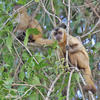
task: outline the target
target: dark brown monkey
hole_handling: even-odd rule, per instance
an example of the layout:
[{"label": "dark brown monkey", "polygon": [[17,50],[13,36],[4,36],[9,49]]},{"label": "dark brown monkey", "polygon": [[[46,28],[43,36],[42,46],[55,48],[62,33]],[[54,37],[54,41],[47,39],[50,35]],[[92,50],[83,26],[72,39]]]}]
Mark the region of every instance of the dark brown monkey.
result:
[{"label": "dark brown monkey", "polygon": [[[47,44],[48,45],[53,43],[53,41],[52,40],[44,39],[42,35],[43,32],[41,27],[37,20],[33,18],[31,17],[33,16],[29,16],[27,13],[27,9],[25,7],[19,6],[15,6],[14,9],[16,10],[21,7],[22,7],[18,12],[18,14],[16,18],[15,19],[15,20],[18,24],[14,30],[14,32],[18,32],[20,34],[19,37],[17,38],[24,40],[26,29],[31,28],[36,28],[39,32],[39,34],[37,35],[33,34],[29,36],[29,41],[35,42],[35,43],[43,45]],[[20,36],[23,36],[22,39]]]},{"label": "dark brown monkey", "polygon": [[66,27],[63,23],[61,26],[55,29],[51,32],[52,36],[52,40],[53,39],[58,41],[58,44],[60,48],[59,50],[58,48],[60,59],[63,58],[65,58],[66,54],[66,42],[68,38],[69,50],[68,54],[69,58],[69,59],[72,65],[76,66],[80,69],[83,69],[84,71],[84,73],[83,74],[87,84],[85,87],[85,90],[89,90],[93,92],[94,93],[96,92],[96,88],[92,79],[92,76],[89,64],[89,60],[88,53],[87,54],[86,50],[82,44],[77,38],[70,35],[67,35],[66,32]]}]

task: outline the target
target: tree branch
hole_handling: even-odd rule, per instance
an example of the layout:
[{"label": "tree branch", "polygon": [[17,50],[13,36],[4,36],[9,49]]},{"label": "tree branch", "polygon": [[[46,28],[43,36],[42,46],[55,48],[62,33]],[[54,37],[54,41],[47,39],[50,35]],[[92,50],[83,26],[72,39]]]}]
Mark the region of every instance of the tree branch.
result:
[{"label": "tree branch", "polygon": [[73,73],[75,70],[76,69],[73,69],[70,74],[68,84],[67,91],[66,100],[69,100],[69,94],[71,82],[71,78]]},{"label": "tree branch", "polygon": [[[14,39],[18,41],[26,50],[30,55],[31,56],[33,56],[31,52],[29,50],[23,43],[19,41],[13,33],[14,32],[10,32],[10,33]],[[39,63],[34,56],[33,59],[39,66]]]},{"label": "tree branch", "polygon": [[50,15],[58,19],[60,22],[61,24],[61,19],[57,16],[56,15],[49,12],[45,7],[42,1],[43,0],[40,0],[40,1],[45,12]]},{"label": "tree branch", "polygon": [[[69,42],[68,38],[69,40],[68,36],[69,36],[70,24],[70,0],[68,0],[68,17],[67,30],[67,34],[65,35],[67,35],[66,39],[67,37],[66,46],[68,46],[69,45],[68,40]],[[66,64],[68,67],[68,50],[66,50]]]},{"label": "tree branch", "polygon": [[100,25],[100,18],[98,21],[92,29],[87,33],[79,37],[83,38],[87,36],[92,32],[95,30],[98,25],[99,23]]},{"label": "tree branch", "polygon": [[63,73],[64,72],[60,73],[52,83],[47,94],[47,96],[45,100],[49,100],[49,97],[53,89],[55,84],[60,77]]}]

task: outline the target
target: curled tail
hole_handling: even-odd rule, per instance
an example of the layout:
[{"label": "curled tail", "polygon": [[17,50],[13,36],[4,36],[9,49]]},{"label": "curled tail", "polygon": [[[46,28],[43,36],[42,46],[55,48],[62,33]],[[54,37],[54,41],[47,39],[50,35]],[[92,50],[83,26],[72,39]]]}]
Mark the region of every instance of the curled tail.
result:
[{"label": "curled tail", "polygon": [[84,87],[85,91],[89,91],[88,90],[92,92],[93,93],[97,92],[96,91],[96,88],[92,78],[91,71],[89,67],[87,67],[84,71],[84,77],[87,85]]}]

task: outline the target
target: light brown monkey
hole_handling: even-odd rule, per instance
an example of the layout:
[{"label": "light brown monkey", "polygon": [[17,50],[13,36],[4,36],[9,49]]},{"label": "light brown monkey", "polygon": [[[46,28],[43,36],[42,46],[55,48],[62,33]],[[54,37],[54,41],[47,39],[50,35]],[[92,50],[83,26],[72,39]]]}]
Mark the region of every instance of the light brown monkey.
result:
[{"label": "light brown monkey", "polygon": [[55,29],[51,32],[52,36],[53,39],[58,41],[58,44],[60,48],[59,53],[60,58],[65,58],[66,54],[66,42],[68,38],[69,50],[68,54],[69,58],[69,62],[70,61],[72,65],[76,66],[80,69],[83,69],[84,71],[84,73],[83,74],[86,81],[87,85],[84,87],[86,91],[89,90],[93,92],[94,93],[96,92],[96,88],[92,79],[92,76],[89,64],[89,60],[88,53],[87,54],[86,50],[82,44],[77,38],[70,35],[67,36],[66,31],[66,27],[63,23],[61,26]]},{"label": "light brown monkey", "polygon": [[[31,28],[36,28],[40,33],[37,35],[33,34],[29,36],[29,41],[34,42],[38,44],[44,45],[48,44],[47,45],[54,43],[53,42],[52,40],[44,39],[42,35],[43,32],[41,27],[37,20],[28,15],[27,10],[25,7],[22,7],[18,12],[18,14],[16,18],[15,19],[15,20],[18,24],[14,30],[14,32],[18,32],[20,34],[18,38],[21,40],[22,38],[22,42],[24,40],[26,29]],[[15,11],[16,10],[22,6],[17,5],[17,6],[14,7]]]}]

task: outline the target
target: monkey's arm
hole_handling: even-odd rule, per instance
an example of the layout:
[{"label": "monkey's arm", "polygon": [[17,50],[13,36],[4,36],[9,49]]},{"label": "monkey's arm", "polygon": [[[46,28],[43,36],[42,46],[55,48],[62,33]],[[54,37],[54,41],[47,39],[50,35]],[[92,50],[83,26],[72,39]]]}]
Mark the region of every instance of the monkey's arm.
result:
[{"label": "monkey's arm", "polygon": [[83,48],[83,45],[82,44],[77,38],[70,35],[69,38],[68,44],[69,42],[69,48],[68,49],[70,53],[73,53],[82,52]]},{"label": "monkey's arm", "polygon": [[73,53],[82,52],[82,47],[77,44],[72,44],[74,45],[70,45],[67,47],[66,45],[67,50],[68,48],[69,53]]},{"label": "monkey's arm", "polygon": [[54,43],[54,42],[55,41],[46,39],[40,38],[39,38],[35,40],[35,43],[42,45],[50,45]]}]

